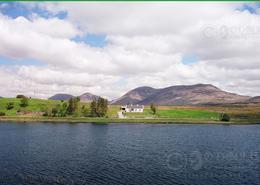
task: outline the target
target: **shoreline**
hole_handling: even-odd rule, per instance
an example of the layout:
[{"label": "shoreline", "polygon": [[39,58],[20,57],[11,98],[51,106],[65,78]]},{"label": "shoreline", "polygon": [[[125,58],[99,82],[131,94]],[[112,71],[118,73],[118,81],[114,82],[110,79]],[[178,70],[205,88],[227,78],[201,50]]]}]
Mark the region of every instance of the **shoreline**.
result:
[{"label": "shoreline", "polygon": [[25,123],[29,122],[36,123],[40,122],[43,123],[51,123],[49,122],[58,123],[108,123],[106,124],[112,123],[116,123],[121,124],[119,123],[130,124],[134,123],[137,124],[208,124],[227,125],[243,125],[256,124],[260,124],[260,120],[235,120],[228,122],[224,122],[216,120],[194,119],[184,119],[162,118],[147,119],[143,118],[126,118],[122,119],[118,118],[93,118],[71,117],[61,118],[55,117],[0,117],[0,123],[3,122],[21,122]]}]

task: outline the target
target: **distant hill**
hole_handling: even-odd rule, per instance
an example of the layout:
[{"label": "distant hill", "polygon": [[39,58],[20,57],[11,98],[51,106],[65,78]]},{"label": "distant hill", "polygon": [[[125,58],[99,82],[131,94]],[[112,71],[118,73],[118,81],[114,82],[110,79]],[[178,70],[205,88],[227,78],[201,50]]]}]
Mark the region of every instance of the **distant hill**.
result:
[{"label": "distant hill", "polygon": [[92,93],[85,93],[79,96],[81,101],[84,102],[90,102],[94,100],[94,99],[98,99],[99,96],[91,94]]},{"label": "distant hill", "polygon": [[116,104],[120,105],[125,104],[142,104],[147,105],[153,103],[157,105],[185,105],[208,104],[218,104],[229,103],[242,102],[246,101],[251,97],[239,95],[232,93],[226,92],[210,84],[197,84],[195,85],[184,85],[172,86],[160,89],[156,89],[151,87],[139,87],[128,92],[121,97],[117,99],[112,101],[112,104]]},{"label": "distant hill", "polygon": [[[83,94],[79,96],[78,96],[80,99],[80,101],[85,102],[91,102],[93,100],[98,98],[99,96],[89,93],[85,93]],[[55,95],[49,98],[49,100],[68,100],[74,97],[77,97],[75,96],[68,94],[55,94]]]},{"label": "distant hill", "polygon": [[55,94],[55,95],[47,99],[52,100],[68,100],[74,97],[73,95],[67,94]]},{"label": "distant hill", "polygon": [[260,96],[258,96],[250,98],[247,102],[252,103],[260,103]]}]

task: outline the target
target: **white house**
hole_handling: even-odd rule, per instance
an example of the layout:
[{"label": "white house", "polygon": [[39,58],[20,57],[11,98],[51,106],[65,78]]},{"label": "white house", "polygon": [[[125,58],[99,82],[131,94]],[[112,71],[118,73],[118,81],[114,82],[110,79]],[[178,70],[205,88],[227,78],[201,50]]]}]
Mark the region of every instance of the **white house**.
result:
[{"label": "white house", "polygon": [[143,112],[144,108],[144,105],[134,105],[130,104],[132,105],[127,105],[121,106],[121,110],[125,112]]}]

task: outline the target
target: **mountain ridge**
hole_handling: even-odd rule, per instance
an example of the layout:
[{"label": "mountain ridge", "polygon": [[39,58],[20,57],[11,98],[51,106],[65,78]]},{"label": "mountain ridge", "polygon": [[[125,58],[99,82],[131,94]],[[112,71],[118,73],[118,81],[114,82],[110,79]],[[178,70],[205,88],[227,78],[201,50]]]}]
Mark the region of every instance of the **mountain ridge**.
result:
[{"label": "mountain ridge", "polygon": [[244,96],[224,91],[215,86],[211,84],[196,84],[194,85],[179,85],[156,89],[152,87],[145,86],[139,87],[129,91],[125,94],[119,98],[112,101],[112,104],[116,104],[120,105],[125,104],[142,104],[147,105],[153,103],[157,105],[186,105],[209,104],[231,103],[240,102],[244,102],[252,97]]},{"label": "mountain ridge", "polygon": [[68,100],[74,97],[79,97],[80,99],[80,101],[85,102],[91,102],[93,100],[98,98],[99,96],[92,94],[88,92],[85,93],[79,96],[75,96],[70,94],[63,93],[59,93],[52,96],[47,99],[52,100]]},{"label": "mountain ridge", "polygon": [[85,93],[79,96],[80,97],[80,101],[85,102],[90,102],[96,99],[98,99],[99,96],[95,95],[91,93],[87,92],[88,93]]},{"label": "mountain ridge", "polygon": [[59,94],[56,94],[48,98],[50,100],[68,100],[74,97],[73,95],[69,94],[61,93],[57,93]]}]

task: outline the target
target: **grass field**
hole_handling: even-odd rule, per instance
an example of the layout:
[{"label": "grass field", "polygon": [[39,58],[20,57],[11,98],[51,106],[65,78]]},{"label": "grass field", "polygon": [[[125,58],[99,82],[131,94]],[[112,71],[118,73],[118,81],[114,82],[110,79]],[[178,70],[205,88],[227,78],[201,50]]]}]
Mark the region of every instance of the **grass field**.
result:
[{"label": "grass field", "polygon": [[[248,121],[252,120],[254,122],[260,119],[260,105],[255,104],[253,105],[237,105],[215,106],[157,106],[157,112],[154,116],[150,110],[150,107],[146,105],[143,113],[125,113],[126,118],[124,122],[129,122],[127,121],[133,122],[142,120],[153,122],[161,122],[178,121],[182,122],[184,120],[196,122],[197,121],[206,121],[204,122],[219,121],[219,113],[226,112],[231,116],[231,120],[240,121]],[[51,120],[70,121],[77,120],[88,121],[101,122],[112,121],[117,122],[121,120],[117,118],[117,113],[120,109],[120,106],[116,105],[109,105],[109,106],[106,118],[92,118],[76,117],[54,118],[48,118],[40,116],[34,115],[18,115],[17,111],[22,108],[20,106],[20,99],[12,98],[0,98],[0,112],[5,112],[6,114],[4,119],[15,120],[22,119],[26,119],[23,117],[34,117],[33,120],[45,120],[49,121]],[[35,112],[40,112],[44,111],[48,107],[54,107],[62,102],[60,101],[49,100],[35,99],[29,99],[29,106],[21,109],[24,111]],[[11,110],[6,110],[6,104],[10,102],[14,102],[14,108]],[[89,103],[80,103],[83,105],[89,106]],[[1,119],[3,120],[3,116]]]},{"label": "grass field", "polygon": [[181,109],[177,109],[175,110],[158,110],[158,117],[163,118],[183,118],[200,119],[205,119],[218,120],[219,118],[219,113],[217,112],[212,112],[204,110],[195,110]]},{"label": "grass field", "polygon": [[179,119],[179,118],[195,119],[199,119],[218,120],[219,118],[219,114],[218,112],[202,110],[184,109],[177,109],[173,107],[169,107],[168,109],[160,109],[160,107],[156,108],[158,109],[156,114],[155,115],[150,111],[149,107],[146,107],[143,113],[125,113],[125,116],[128,118],[174,118]]}]

